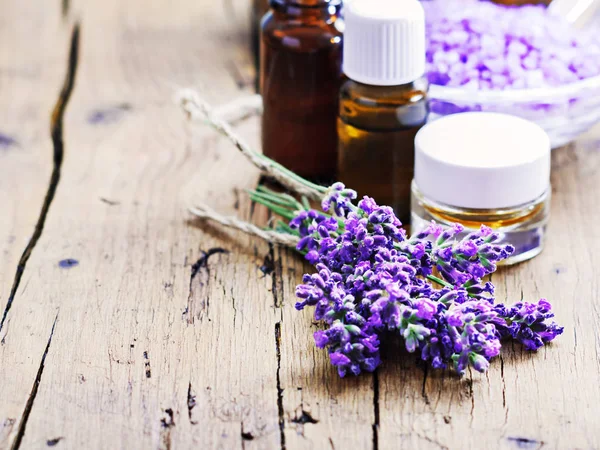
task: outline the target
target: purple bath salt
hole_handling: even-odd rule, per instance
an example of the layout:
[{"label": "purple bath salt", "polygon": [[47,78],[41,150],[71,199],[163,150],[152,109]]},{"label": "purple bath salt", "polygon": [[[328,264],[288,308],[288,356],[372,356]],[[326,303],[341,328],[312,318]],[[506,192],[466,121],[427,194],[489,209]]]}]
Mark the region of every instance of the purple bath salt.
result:
[{"label": "purple bath salt", "polygon": [[551,15],[544,6],[509,7],[479,0],[435,0],[422,2],[426,12],[427,28],[427,67],[429,80],[432,84],[476,90],[497,90],[553,87],[600,75],[600,37],[591,30],[577,30],[563,18]]}]

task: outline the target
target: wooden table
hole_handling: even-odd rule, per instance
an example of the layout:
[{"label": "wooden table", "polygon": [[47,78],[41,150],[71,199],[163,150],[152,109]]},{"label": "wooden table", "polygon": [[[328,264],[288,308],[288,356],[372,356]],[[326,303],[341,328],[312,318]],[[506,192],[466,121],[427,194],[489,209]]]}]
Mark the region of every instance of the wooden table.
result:
[{"label": "wooden table", "polygon": [[[332,449],[540,449],[600,448],[600,301],[599,297],[600,231],[600,129],[585,136],[576,144],[554,153],[552,218],[546,251],[535,260],[495,275],[499,299],[511,301],[549,296],[566,331],[555,344],[533,355],[508,344],[487,375],[472,373],[461,379],[444,372],[425,371],[394,346],[384,349],[384,364],[376,374],[339,380],[324,352],[314,348],[311,312],[294,311],[294,288],[309,267],[292,253],[238,233],[228,232],[191,220],[182,197],[191,187],[218,210],[264,224],[267,212],[250,204],[242,189],[256,186],[258,174],[228,143],[207,128],[189,126],[171,96],[179,86],[195,86],[217,105],[251,92],[254,76],[247,48],[247,1],[69,0],[56,1],[4,0],[0,6],[0,302],[0,448],[143,449],[157,448]],[[257,144],[257,119],[248,120],[236,128],[251,142]]]}]

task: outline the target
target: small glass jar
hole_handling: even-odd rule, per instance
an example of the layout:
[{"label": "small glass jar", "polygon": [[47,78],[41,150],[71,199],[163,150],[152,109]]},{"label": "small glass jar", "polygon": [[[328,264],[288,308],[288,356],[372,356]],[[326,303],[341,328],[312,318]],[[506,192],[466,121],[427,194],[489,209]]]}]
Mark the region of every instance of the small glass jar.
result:
[{"label": "small glass jar", "polygon": [[547,135],[539,126],[523,119],[503,114],[474,112],[446,116],[423,127],[415,139],[415,176],[411,189],[411,227],[415,232],[425,228],[432,220],[443,225],[458,223],[465,227],[465,234],[478,228],[483,224],[501,234],[502,243],[514,245],[516,251],[501,264],[508,265],[528,260],[539,254],[543,249],[546,226],[549,219],[551,191],[550,180],[550,141]]}]

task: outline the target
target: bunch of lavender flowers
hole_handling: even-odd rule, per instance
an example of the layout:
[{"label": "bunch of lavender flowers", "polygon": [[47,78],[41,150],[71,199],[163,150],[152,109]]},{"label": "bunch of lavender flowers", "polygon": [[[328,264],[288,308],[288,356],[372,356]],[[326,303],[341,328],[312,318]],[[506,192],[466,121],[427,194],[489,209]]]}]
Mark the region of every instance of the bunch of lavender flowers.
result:
[{"label": "bunch of lavender flowers", "polygon": [[496,270],[497,263],[510,256],[515,248],[497,243],[501,237],[490,228],[483,226],[478,231],[466,233],[460,224],[445,228],[435,223],[409,238],[391,208],[377,205],[373,199],[366,197],[356,203],[357,193],[336,182],[325,192],[320,211],[295,201],[291,196],[274,192],[262,187],[250,194],[253,199],[266,205],[289,221],[278,223],[278,231],[296,235],[299,239],[296,248],[316,269],[315,273],[305,275],[296,290],[298,311],[313,306],[315,320],[324,323],[324,329],[313,334],[317,347],[327,349],[331,361],[341,376],[371,372],[380,364],[379,345],[382,338],[391,332],[399,335],[408,351],[416,354],[434,368],[452,368],[461,375],[469,366],[480,372],[486,371],[492,358],[499,354],[502,339],[513,339],[523,344],[527,350],[536,350],[562,333],[563,328],[548,320],[553,317],[550,304],[542,299],[536,303],[520,302],[510,307],[495,303],[493,283],[482,280]]},{"label": "bunch of lavender flowers", "polygon": [[[435,368],[452,368],[461,375],[469,366],[480,372],[486,371],[492,358],[499,355],[502,339],[514,339],[530,350],[537,350],[563,332],[563,328],[550,320],[553,316],[550,304],[544,299],[531,303],[522,301],[511,306],[495,303],[493,284],[483,279],[495,271],[498,263],[512,254],[514,247],[499,244],[499,235],[487,226],[468,234],[459,223],[446,228],[434,223],[409,238],[390,207],[377,205],[373,199],[366,197],[357,202],[357,193],[340,183],[325,187],[311,183],[267,157],[251,149],[194,91],[186,90],[179,93],[182,106],[190,119],[200,118],[226,137],[265,175],[272,177],[302,197],[301,203],[293,195],[273,191],[261,186],[249,193],[252,200],[262,204],[284,219],[277,222],[274,230],[265,230],[233,217],[224,217],[202,204],[189,207],[194,214],[283,245],[292,245],[316,268],[314,273],[306,274],[296,290],[298,310],[313,306],[316,320],[323,323],[323,329],[314,334],[316,346],[326,349],[340,376],[374,371],[380,364],[379,341],[390,333],[398,333],[407,349]],[[321,202],[321,210],[313,209],[307,198]]]}]

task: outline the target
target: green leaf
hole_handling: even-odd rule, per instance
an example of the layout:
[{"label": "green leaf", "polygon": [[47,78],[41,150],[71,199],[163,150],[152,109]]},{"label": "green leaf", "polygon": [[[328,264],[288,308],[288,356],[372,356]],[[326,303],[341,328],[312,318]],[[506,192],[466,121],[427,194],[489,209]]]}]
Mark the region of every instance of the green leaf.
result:
[{"label": "green leaf", "polygon": [[248,193],[280,205],[292,208],[295,206],[294,204],[289,202],[289,200],[280,197],[280,196],[273,194],[256,191],[249,190]]},{"label": "green leaf", "polygon": [[256,202],[265,206],[275,213],[281,216],[290,220],[295,216],[294,212],[290,209],[286,209],[263,198],[259,197],[254,193],[249,193],[251,199]]},{"label": "green leaf", "polygon": [[305,196],[302,196],[301,200],[302,202],[302,204],[306,210],[310,210],[311,208],[311,206],[308,200]]}]

